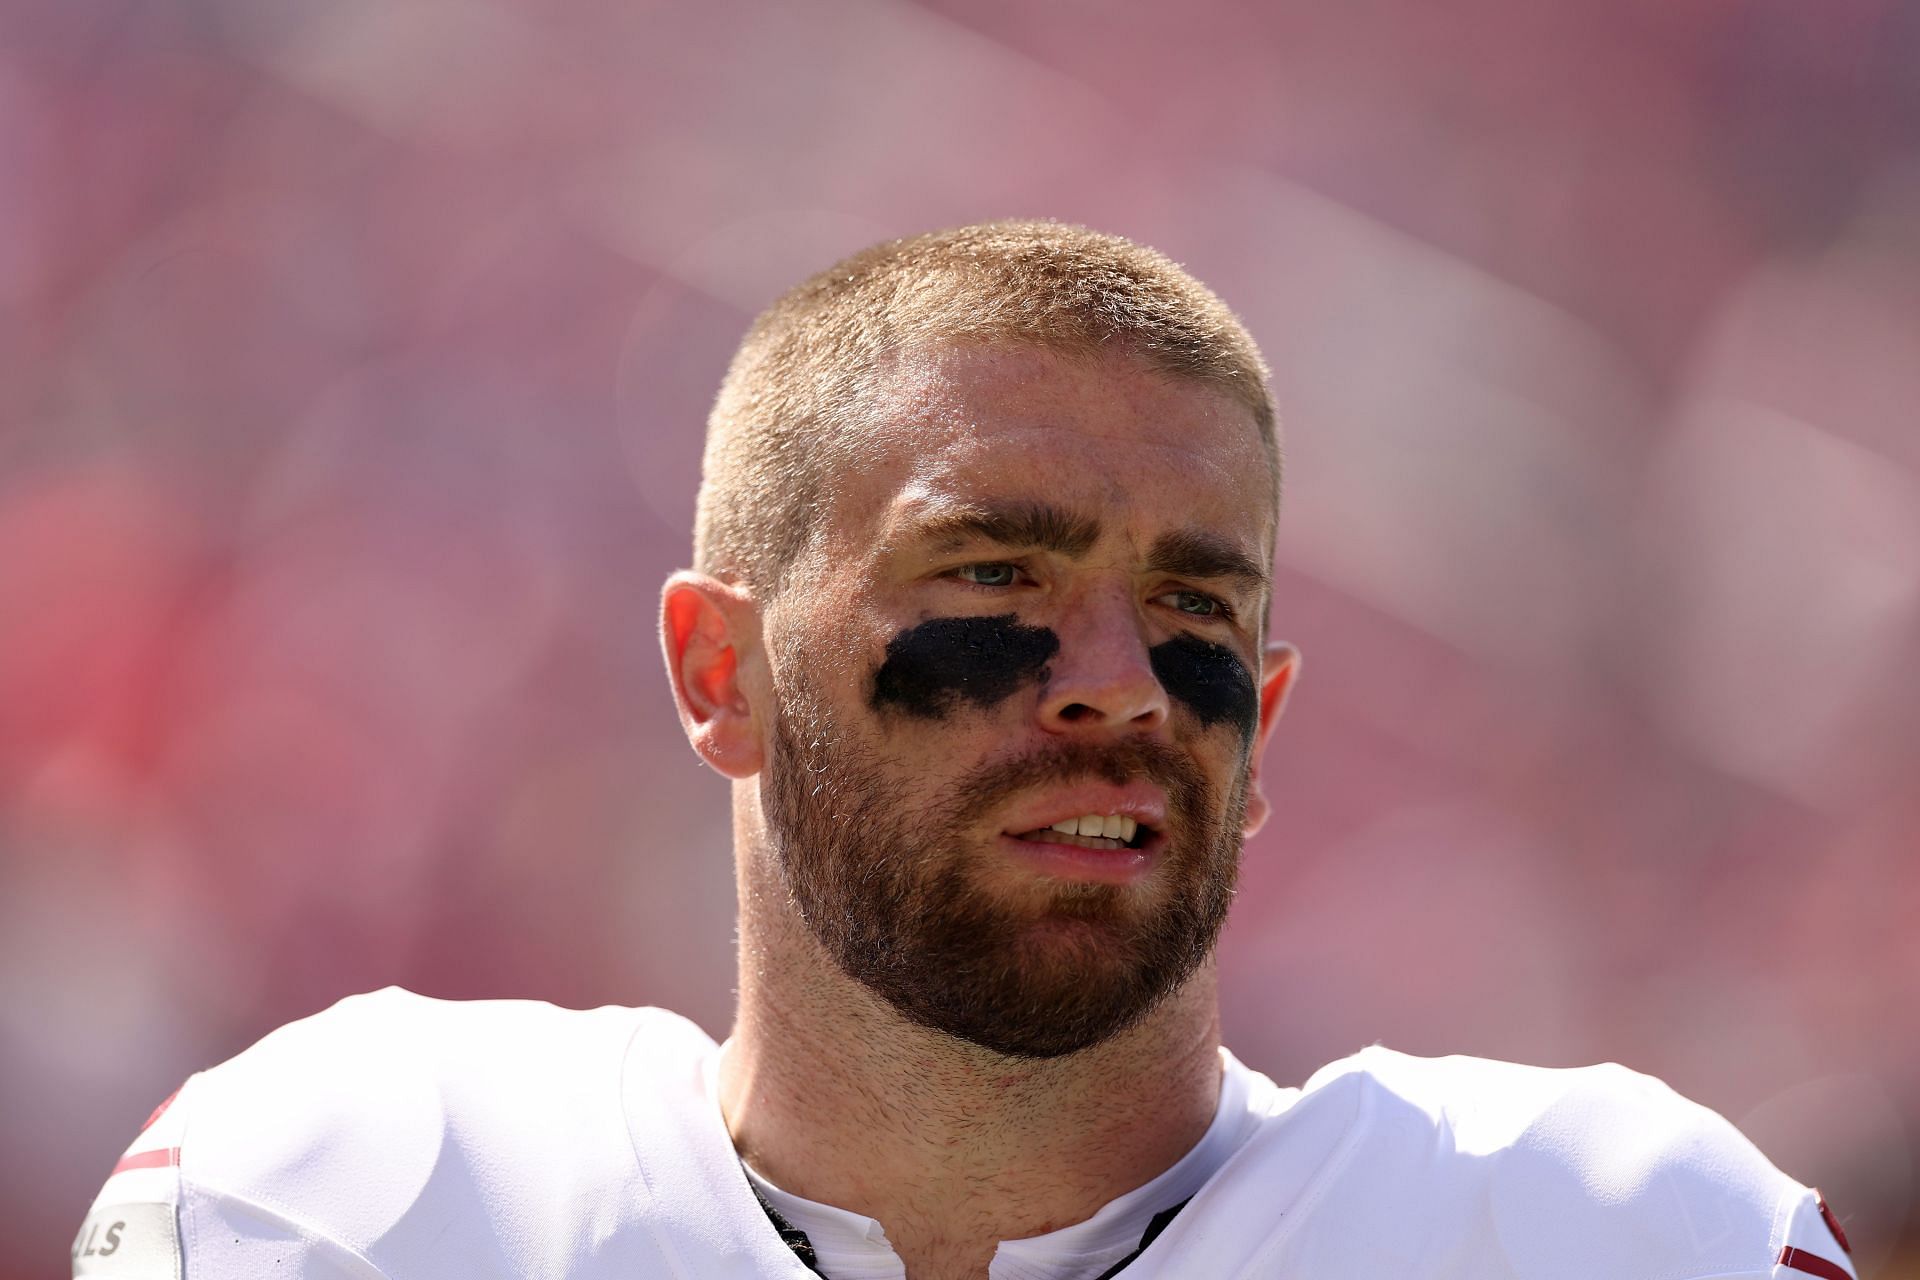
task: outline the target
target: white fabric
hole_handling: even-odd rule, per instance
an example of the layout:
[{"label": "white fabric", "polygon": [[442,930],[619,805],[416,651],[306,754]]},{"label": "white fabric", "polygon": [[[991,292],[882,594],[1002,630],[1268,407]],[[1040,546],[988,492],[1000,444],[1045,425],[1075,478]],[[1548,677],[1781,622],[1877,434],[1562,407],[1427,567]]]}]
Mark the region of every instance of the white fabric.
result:
[{"label": "white fabric", "polygon": [[[108,1178],[89,1222],[116,1205],[167,1204],[176,1212],[183,1280],[633,1280],[805,1280],[809,1275],[763,1215],[732,1148],[708,1080],[715,1043],[690,1023],[662,1010],[567,1011],[531,1002],[446,1003],[388,988],[279,1030],[233,1060],[191,1079],[165,1116],[128,1149],[135,1167]],[[1465,1058],[1417,1059],[1374,1047],[1321,1070],[1296,1093],[1248,1072],[1247,1132],[1170,1225],[1123,1274],[1129,1280],[1804,1280],[1810,1272],[1775,1265],[1789,1246],[1846,1268],[1846,1255],[1823,1223],[1811,1193],[1774,1169],[1724,1119],[1619,1066],[1554,1071]],[[165,1262],[112,1274],[143,1280],[174,1276]]]},{"label": "white fabric", "polygon": [[[1001,1242],[990,1264],[988,1280],[1043,1280],[1100,1275],[1137,1249],[1154,1216],[1191,1198],[1263,1123],[1291,1103],[1298,1090],[1279,1090],[1222,1049],[1222,1082],[1214,1119],[1199,1141],[1179,1161],[1148,1182],[1108,1203],[1085,1221],[1037,1236]],[[786,1220],[806,1234],[815,1249],[819,1270],[834,1280],[907,1280],[903,1261],[896,1255],[881,1223],[869,1217],[791,1194],[746,1164],[747,1177]]]},{"label": "white fabric", "polygon": [[787,1223],[805,1234],[815,1251],[817,1269],[834,1280],[905,1280],[905,1267],[878,1220],[849,1210],[799,1197],[777,1186],[750,1165],[742,1164],[747,1176],[766,1201],[786,1219]]}]

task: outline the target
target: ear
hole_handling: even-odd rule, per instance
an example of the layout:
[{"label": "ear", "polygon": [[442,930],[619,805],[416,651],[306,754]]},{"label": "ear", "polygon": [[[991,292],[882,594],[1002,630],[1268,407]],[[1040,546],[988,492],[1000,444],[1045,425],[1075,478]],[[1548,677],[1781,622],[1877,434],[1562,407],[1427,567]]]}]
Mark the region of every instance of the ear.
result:
[{"label": "ear", "polygon": [[668,579],[662,591],[661,632],[666,664],[683,728],[696,753],[718,772],[736,781],[755,775],[764,764],[764,751],[753,705],[742,678],[741,657],[758,653],[759,611],[747,590],[692,571],[679,571]]},{"label": "ear", "polygon": [[1267,745],[1282,712],[1300,666],[1300,655],[1294,647],[1284,642],[1274,642],[1268,645],[1263,655],[1259,722],[1251,753],[1247,799],[1243,833],[1249,838],[1260,830],[1269,815],[1270,807],[1263,791],[1261,776],[1262,762]]}]

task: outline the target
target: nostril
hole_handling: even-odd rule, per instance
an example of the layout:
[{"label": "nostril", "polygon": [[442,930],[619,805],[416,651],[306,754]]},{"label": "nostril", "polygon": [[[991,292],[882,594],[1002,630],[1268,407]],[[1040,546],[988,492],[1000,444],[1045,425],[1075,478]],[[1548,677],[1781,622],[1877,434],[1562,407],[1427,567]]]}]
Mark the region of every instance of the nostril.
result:
[{"label": "nostril", "polygon": [[1083,703],[1072,703],[1060,709],[1058,713],[1060,719],[1070,722],[1075,722],[1098,715],[1093,708]]}]

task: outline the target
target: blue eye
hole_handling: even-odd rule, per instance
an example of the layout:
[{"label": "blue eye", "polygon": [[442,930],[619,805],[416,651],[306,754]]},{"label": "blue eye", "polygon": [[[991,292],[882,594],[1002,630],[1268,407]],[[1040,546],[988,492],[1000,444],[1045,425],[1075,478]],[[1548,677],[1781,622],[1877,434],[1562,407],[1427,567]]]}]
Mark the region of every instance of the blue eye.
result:
[{"label": "blue eye", "polygon": [[1199,592],[1185,591],[1175,591],[1168,595],[1175,609],[1194,616],[1205,617],[1226,616],[1226,606],[1217,599]]},{"label": "blue eye", "polygon": [[953,572],[962,580],[982,586],[999,587],[1014,585],[1018,571],[1014,564],[1003,562],[987,562],[962,566]]}]

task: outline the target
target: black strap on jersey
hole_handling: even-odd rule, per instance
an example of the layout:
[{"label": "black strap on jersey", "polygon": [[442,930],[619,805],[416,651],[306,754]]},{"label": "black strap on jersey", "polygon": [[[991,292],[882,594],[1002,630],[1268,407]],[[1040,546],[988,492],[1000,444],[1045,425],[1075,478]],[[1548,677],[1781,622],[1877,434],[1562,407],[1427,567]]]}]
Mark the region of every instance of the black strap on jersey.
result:
[{"label": "black strap on jersey", "polygon": [[774,1208],[749,1178],[748,1185],[758,1203],[784,1242],[807,1269],[817,1275],[825,1275],[819,1269],[816,1251],[806,1233],[795,1226]]},{"label": "black strap on jersey", "polygon": [[[747,1184],[772,1225],[800,1262],[811,1272],[828,1280],[819,1268],[816,1250],[805,1232],[792,1224],[769,1202],[749,1179]],[[1137,1248],[1092,1280],[1112,1280],[1137,1259],[1173,1220],[1189,1201],[1183,1201],[1152,1216]]]},{"label": "black strap on jersey", "polygon": [[1139,1257],[1173,1220],[1189,1201],[1183,1201],[1152,1216],[1137,1248],[1093,1280],[1111,1280]]}]

